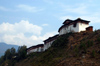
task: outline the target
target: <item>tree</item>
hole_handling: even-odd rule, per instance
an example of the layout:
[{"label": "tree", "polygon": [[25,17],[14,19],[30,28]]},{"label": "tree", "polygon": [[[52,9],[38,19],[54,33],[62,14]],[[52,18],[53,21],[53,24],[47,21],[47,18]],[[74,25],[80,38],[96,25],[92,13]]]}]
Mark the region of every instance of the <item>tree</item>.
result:
[{"label": "tree", "polygon": [[8,49],[5,51],[4,58],[5,60],[10,59],[11,59],[11,54],[10,49]]},{"label": "tree", "polygon": [[25,58],[27,53],[26,49],[27,49],[25,45],[23,46],[18,47],[18,52],[17,50],[18,56],[18,60],[24,59]]},{"label": "tree", "polygon": [[0,66],[4,61],[4,56],[1,56],[0,61]]},{"label": "tree", "polygon": [[13,46],[10,50],[12,56],[14,56],[16,53],[16,51],[14,47]]}]

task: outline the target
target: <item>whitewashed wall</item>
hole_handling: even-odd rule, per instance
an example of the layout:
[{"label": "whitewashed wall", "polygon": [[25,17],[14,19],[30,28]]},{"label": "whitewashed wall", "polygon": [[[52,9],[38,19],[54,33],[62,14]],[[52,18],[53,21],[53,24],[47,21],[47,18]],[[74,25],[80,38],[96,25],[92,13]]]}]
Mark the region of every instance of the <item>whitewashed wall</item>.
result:
[{"label": "whitewashed wall", "polygon": [[40,52],[44,51],[44,47],[37,47],[39,48],[32,49],[28,51],[27,50],[27,54],[29,54],[35,52]]},{"label": "whitewashed wall", "polygon": [[37,51],[38,52],[42,52],[44,48],[45,47],[39,47]]},{"label": "whitewashed wall", "polygon": [[55,40],[49,42],[45,44],[44,45],[44,51],[48,49],[50,46],[51,48],[51,46],[54,41]]},{"label": "whitewashed wall", "polygon": [[85,31],[88,26],[89,28],[89,25],[88,24],[80,23],[79,24],[79,32],[84,31]]},{"label": "whitewashed wall", "polygon": [[67,27],[67,26],[63,28],[60,30],[59,35],[61,35],[71,32],[76,32],[85,31],[86,29],[86,28],[90,25],[82,23],[77,23],[75,28],[73,25],[73,24]]},{"label": "whitewashed wall", "polygon": [[32,49],[27,52],[27,54],[29,54],[33,52],[37,52],[38,48],[34,48],[36,49]]}]

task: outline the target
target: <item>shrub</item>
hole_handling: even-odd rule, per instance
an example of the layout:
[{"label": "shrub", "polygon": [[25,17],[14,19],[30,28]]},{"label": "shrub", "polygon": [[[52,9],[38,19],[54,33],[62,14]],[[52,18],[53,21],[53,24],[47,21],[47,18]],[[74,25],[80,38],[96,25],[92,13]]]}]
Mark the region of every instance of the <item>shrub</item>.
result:
[{"label": "shrub", "polygon": [[74,51],[77,58],[79,55],[79,50],[78,46],[75,46]]},{"label": "shrub", "polygon": [[87,52],[87,47],[85,43],[83,41],[82,43],[81,41],[80,46],[79,48],[85,50],[83,51]]},{"label": "shrub", "polygon": [[66,47],[68,42],[68,37],[73,33],[68,33],[64,35],[61,35],[60,38],[59,36],[57,40],[53,42],[52,47],[58,48],[62,48]]},{"label": "shrub", "polygon": [[86,44],[82,42],[80,44],[80,49],[82,49],[86,48]]},{"label": "shrub", "polygon": [[99,38],[98,36],[97,41],[100,42],[100,37]]},{"label": "shrub", "polygon": [[94,59],[96,56],[95,49],[94,51],[93,49],[91,55]]},{"label": "shrub", "polygon": [[89,47],[93,46],[93,41],[87,41],[87,47]]}]

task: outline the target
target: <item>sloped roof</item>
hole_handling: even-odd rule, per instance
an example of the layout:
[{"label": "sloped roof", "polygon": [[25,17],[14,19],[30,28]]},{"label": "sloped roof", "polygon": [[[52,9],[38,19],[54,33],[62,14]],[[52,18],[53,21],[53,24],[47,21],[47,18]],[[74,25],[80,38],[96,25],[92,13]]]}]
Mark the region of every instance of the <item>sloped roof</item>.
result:
[{"label": "sloped roof", "polygon": [[39,45],[32,46],[26,49],[28,50],[29,49],[33,49],[37,48],[42,47],[45,45],[43,44],[37,44]]},{"label": "sloped roof", "polygon": [[91,21],[84,20],[80,18],[75,19],[77,20],[72,20],[68,19],[63,22],[63,25],[59,28],[58,32],[60,32],[60,31],[63,27],[68,26],[71,24],[73,24],[79,22],[87,24]]},{"label": "sloped roof", "polygon": [[88,23],[91,21],[84,20],[80,18],[76,18],[78,19],[74,20],[74,22],[79,22],[77,21]]},{"label": "sloped roof", "polygon": [[44,40],[44,42],[48,42],[53,40],[57,38],[59,35],[58,34],[52,37],[47,38],[49,39]]},{"label": "sloped roof", "polygon": [[65,24],[66,24],[73,21],[74,20],[67,19],[62,23]]}]

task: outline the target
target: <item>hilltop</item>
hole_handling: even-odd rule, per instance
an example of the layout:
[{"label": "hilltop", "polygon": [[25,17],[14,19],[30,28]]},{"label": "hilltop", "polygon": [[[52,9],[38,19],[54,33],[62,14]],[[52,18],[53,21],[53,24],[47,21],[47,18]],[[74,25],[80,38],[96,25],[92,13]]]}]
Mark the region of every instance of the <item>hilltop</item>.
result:
[{"label": "hilltop", "polygon": [[100,58],[99,60],[100,56],[100,30],[95,30],[94,32],[90,31],[85,31],[78,33],[68,33],[64,35],[62,35],[59,37],[58,38],[56,41],[54,41],[52,45],[49,49],[44,52],[38,53],[32,53],[26,57],[26,59],[20,61],[15,64],[15,66],[68,66],[66,65],[73,66],[90,66],[88,65],[93,66],[99,66],[100,64]]}]

